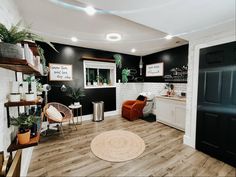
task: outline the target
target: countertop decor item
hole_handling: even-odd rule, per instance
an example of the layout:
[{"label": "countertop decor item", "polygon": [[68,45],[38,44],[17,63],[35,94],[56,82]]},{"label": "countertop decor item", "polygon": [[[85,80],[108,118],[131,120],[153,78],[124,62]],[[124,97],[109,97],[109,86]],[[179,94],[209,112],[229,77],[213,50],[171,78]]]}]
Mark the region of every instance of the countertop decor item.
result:
[{"label": "countertop decor item", "polygon": [[91,145],[91,149],[94,155],[103,160],[109,161],[112,162],[122,162],[134,159],[138,157],[144,152],[145,148],[145,143],[143,139],[137,135],[132,132],[123,130],[113,130],[111,131],[107,131],[102,133],[98,135],[92,140]]}]

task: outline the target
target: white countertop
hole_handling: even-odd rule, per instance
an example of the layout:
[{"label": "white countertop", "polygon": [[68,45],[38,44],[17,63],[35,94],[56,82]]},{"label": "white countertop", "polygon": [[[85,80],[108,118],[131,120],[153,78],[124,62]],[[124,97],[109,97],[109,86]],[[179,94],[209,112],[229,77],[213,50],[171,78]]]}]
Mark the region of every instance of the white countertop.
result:
[{"label": "white countertop", "polygon": [[172,100],[184,102],[186,102],[186,97],[174,96],[167,96],[163,95],[163,97],[161,94],[160,96],[156,96],[156,98],[158,98]]}]

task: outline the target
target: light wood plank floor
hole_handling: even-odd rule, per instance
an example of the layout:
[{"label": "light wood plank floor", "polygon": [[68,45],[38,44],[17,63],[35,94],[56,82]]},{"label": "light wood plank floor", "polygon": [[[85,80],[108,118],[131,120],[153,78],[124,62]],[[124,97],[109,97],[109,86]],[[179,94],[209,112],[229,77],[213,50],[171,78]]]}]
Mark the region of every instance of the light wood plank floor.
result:
[{"label": "light wood plank floor", "polygon": [[[41,139],[41,144],[34,149],[30,167],[28,172],[28,176],[150,176],[231,176],[235,177],[235,169],[232,167],[205,154],[195,150],[183,144],[183,132],[177,130],[156,122],[150,123],[140,120],[131,122],[119,117],[105,118],[105,121],[97,123],[89,121],[77,126],[78,130],[76,131],[73,126],[65,126],[65,138],[57,135]],[[93,155],[90,149],[90,143],[93,138],[102,132],[116,129],[122,129],[134,132],[144,139],[146,146],[144,153],[136,159],[121,163],[113,163],[101,160]]]}]

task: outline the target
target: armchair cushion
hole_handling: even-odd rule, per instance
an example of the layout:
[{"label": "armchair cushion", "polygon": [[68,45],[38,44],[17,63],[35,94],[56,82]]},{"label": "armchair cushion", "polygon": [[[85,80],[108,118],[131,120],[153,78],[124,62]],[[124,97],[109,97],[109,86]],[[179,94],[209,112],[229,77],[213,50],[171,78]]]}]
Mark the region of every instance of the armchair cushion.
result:
[{"label": "armchair cushion", "polygon": [[48,109],[46,111],[47,115],[51,118],[50,119],[56,122],[61,122],[63,118],[63,116],[61,114],[54,106],[50,105]]}]

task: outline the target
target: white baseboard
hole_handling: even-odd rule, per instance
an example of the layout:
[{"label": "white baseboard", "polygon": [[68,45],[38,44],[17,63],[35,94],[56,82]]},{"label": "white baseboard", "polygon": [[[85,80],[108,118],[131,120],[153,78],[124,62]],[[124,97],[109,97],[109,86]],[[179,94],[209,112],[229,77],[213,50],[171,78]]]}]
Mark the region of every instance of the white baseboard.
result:
[{"label": "white baseboard", "polygon": [[[114,110],[116,111],[112,111],[104,112],[104,117],[115,116],[120,114],[118,110]],[[93,114],[88,114],[90,115],[86,115],[82,116],[82,121],[86,121],[94,119],[93,118]],[[76,116],[75,118],[74,116],[74,120],[77,120]]]},{"label": "white baseboard", "polygon": [[195,148],[195,144],[196,143],[192,142],[192,138],[191,138],[188,136],[184,135],[183,139],[183,143],[186,145],[191,146],[193,148]]}]

